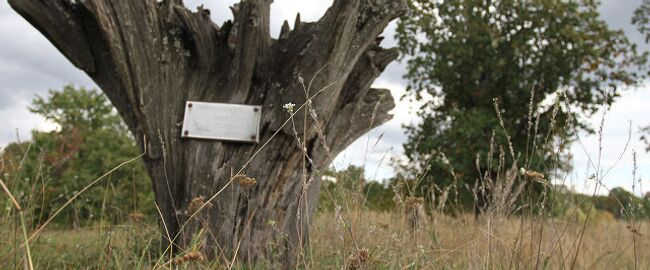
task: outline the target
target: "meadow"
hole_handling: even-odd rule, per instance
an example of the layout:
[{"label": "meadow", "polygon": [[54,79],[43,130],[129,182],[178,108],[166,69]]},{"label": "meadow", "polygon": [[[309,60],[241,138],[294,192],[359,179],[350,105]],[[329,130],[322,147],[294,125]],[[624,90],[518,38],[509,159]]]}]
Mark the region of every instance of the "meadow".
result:
[{"label": "meadow", "polygon": [[[338,214],[334,212],[321,212],[316,217],[311,236],[310,251],[305,255],[306,264],[303,268],[316,269],[650,269],[650,256],[646,255],[650,247],[647,222],[634,223],[617,220],[606,214],[594,215],[581,238],[582,221],[566,219],[507,218],[501,219],[493,217],[476,221],[473,215],[454,217],[439,213],[428,217],[424,227],[413,230],[408,221],[408,214],[401,212],[354,211]],[[157,225],[145,222],[139,217],[130,217],[128,221],[118,225],[106,224],[79,228],[74,230],[51,228],[46,230],[30,246],[34,269],[228,269],[263,269],[240,261],[231,265],[225,261],[211,262],[204,260],[179,260],[183,255],[170,259],[167,264],[157,255],[156,250],[160,237]],[[23,242],[20,229],[4,220],[2,228],[0,254],[5,255],[18,249]],[[2,262],[2,269],[24,269],[26,258],[24,252],[20,250]]]}]

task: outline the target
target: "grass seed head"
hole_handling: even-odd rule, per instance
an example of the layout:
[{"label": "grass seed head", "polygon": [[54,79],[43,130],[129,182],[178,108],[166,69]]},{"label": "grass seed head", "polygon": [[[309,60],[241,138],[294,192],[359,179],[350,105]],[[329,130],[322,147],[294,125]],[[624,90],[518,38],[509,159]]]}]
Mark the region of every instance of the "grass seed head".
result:
[{"label": "grass seed head", "polygon": [[404,204],[407,207],[411,208],[415,208],[421,205],[423,205],[424,201],[425,200],[421,197],[414,197],[412,196],[405,199]]},{"label": "grass seed head", "polygon": [[204,261],[205,259],[201,252],[188,252],[174,259],[174,261],[173,261],[175,265],[181,265],[188,262],[197,262]]},{"label": "grass seed head", "polygon": [[245,176],[247,175],[240,175],[242,174],[235,176],[234,180],[242,186],[245,187],[252,187],[256,185],[257,183],[256,179],[251,177]]},{"label": "grass seed head", "polygon": [[358,248],[360,249],[355,249],[349,256],[346,261],[344,269],[354,270],[359,269],[367,269],[368,264],[370,260],[370,256],[369,252],[367,248]]},{"label": "grass seed head", "polygon": [[200,196],[193,199],[188,206],[185,212],[186,215],[191,215],[195,213],[205,205],[205,208],[209,208],[213,207],[213,204],[208,202],[209,203],[205,203],[205,197],[201,196]]},{"label": "grass seed head", "polygon": [[145,217],[143,213],[136,212],[128,214],[130,215],[127,216],[134,221],[138,222],[142,222],[143,221]]},{"label": "grass seed head", "polygon": [[545,175],[539,172],[535,171],[530,171],[523,168],[521,168],[520,171],[521,175],[523,175],[523,176],[537,181],[541,181],[545,180]]}]

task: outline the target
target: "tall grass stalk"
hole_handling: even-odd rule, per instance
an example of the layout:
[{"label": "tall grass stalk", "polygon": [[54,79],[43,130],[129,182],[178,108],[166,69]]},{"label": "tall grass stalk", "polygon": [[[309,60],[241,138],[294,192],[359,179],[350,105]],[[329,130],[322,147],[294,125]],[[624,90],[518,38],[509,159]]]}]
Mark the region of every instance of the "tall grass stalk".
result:
[{"label": "tall grass stalk", "polygon": [[4,181],[0,177],[0,185],[4,191],[10,199],[14,206],[20,217],[21,227],[24,239],[24,244],[26,256],[27,266],[28,270],[34,270],[32,257],[31,255],[31,251],[27,234],[26,224],[23,210],[15,198],[6,185]]}]

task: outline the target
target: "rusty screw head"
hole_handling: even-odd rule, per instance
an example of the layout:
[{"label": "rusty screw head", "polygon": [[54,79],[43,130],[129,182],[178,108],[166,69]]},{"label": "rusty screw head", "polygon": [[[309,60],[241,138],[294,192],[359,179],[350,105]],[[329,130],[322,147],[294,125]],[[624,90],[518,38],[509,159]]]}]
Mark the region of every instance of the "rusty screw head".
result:
[{"label": "rusty screw head", "polygon": [[188,107],[191,108],[192,108],[193,104],[194,103],[188,103]]},{"label": "rusty screw head", "polygon": [[259,108],[254,108],[254,112],[258,112],[259,110]]},{"label": "rusty screw head", "polygon": [[256,135],[252,135],[251,138],[251,140],[257,140],[257,136]]},{"label": "rusty screw head", "polygon": [[184,133],[185,136],[188,136],[189,135],[189,131],[187,130],[185,130]]}]

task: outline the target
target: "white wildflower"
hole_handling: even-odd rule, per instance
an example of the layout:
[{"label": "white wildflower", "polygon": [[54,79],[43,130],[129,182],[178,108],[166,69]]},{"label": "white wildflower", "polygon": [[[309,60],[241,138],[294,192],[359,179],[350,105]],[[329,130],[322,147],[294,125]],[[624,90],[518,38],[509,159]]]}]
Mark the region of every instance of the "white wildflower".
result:
[{"label": "white wildflower", "polygon": [[295,108],[295,104],[290,102],[285,104],[284,103],[283,107],[289,114],[293,114],[294,108]]}]

